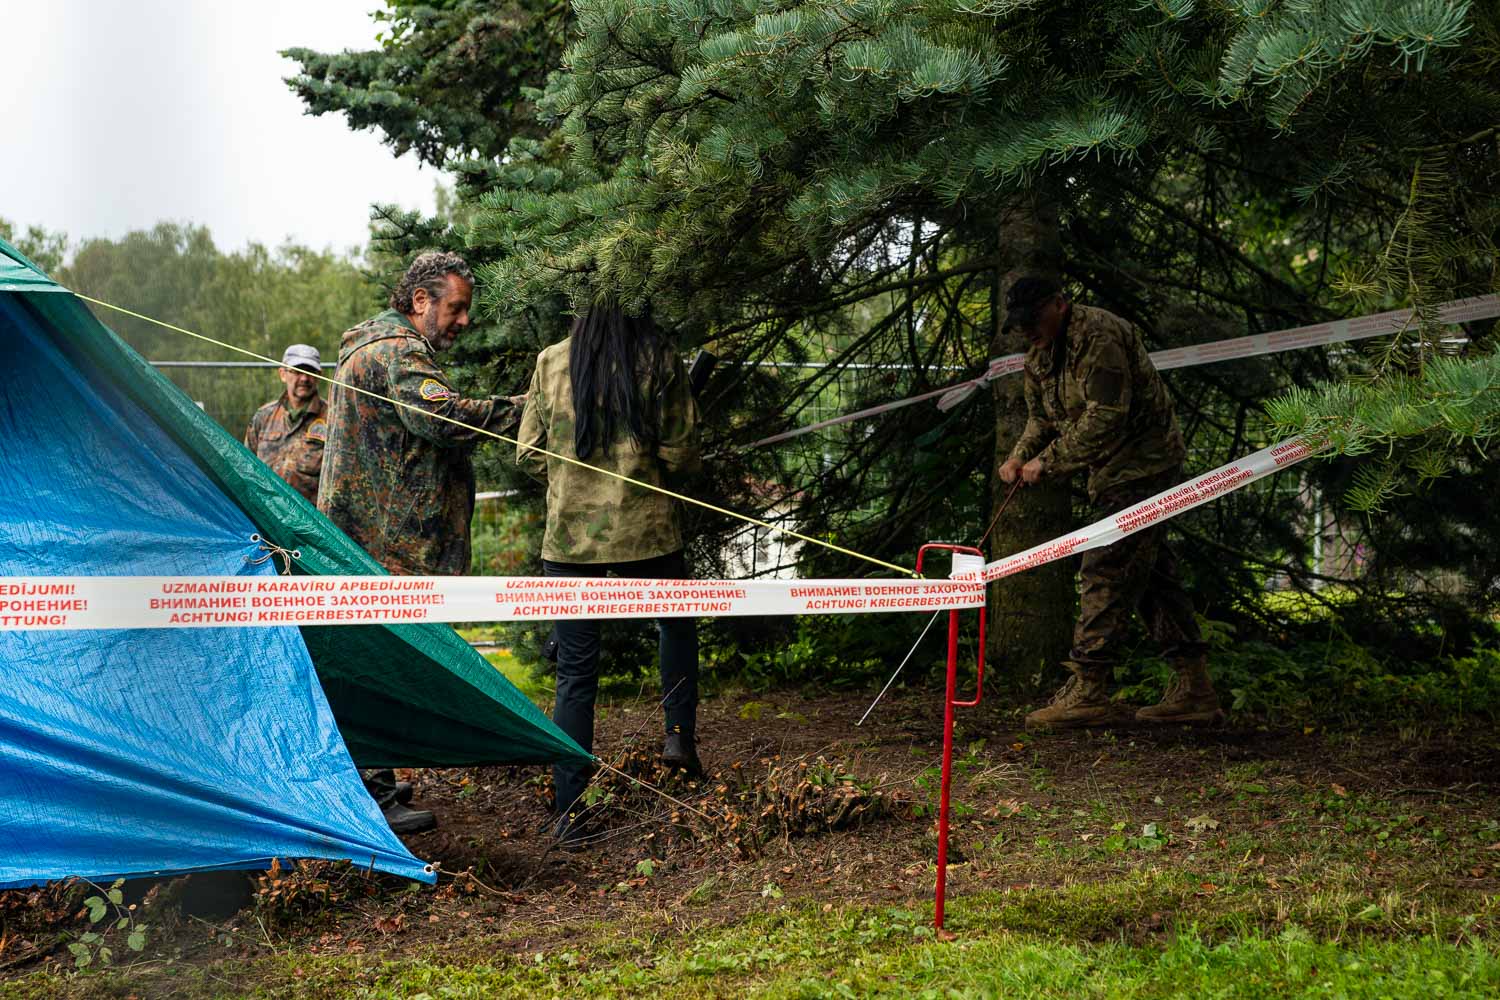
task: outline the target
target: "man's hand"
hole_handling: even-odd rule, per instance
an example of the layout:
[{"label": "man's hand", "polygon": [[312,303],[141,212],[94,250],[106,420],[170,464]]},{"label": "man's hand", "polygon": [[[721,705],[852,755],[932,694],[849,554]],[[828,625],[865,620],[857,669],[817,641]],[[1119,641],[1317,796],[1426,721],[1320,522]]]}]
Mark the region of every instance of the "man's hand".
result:
[{"label": "man's hand", "polygon": [[1018,459],[1014,458],[1010,458],[1002,464],[998,471],[999,478],[1007,485],[1014,483],[1021,474],[1023,466],[1023,463]]},{"label": "man's hand", "polygon": [[524,406],[528,398],[528,394],[522,394],[505,398],[515,407],[519,408]]},{"label": "man's hand", "polygon": [[1023,482],[1028,485],[1034,485],[1042,479],[1043,473],[1043,467],[1040,458],[1034,458],[1020,468],[1020,475]]}]

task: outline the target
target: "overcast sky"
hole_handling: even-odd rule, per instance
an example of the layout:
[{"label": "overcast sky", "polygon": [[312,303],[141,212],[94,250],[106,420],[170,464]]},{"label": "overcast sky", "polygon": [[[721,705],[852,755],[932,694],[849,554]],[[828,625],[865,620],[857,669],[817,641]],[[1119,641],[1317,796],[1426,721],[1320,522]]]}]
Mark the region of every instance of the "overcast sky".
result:
[{"label": "overcast sky", "polygon": [[368,206],[377,201],[430,210],[439,174],[408,155],[396,160],[373,132],[352,132],[341,114],[312,118],[282,81],[296,66],[276,53],[293,45],[329,50],[372,48],[378,27],[368,16],[380,0],[52,0],[42,3],[0,0],[0,62],[6,69],[0,110],[0,218],[66,232],[72,238],[119,235],[166,219],[206,224],[222,249],[238,249],[250,240],[275,245],[286,239],[341,250],[366,241]]}]

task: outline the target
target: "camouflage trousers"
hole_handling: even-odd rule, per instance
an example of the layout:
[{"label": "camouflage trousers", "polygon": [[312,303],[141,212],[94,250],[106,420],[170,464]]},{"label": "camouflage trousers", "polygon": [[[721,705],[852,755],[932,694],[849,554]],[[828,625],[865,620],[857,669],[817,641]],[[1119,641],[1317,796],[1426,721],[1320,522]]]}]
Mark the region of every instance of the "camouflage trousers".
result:
[{"label": "camouflage trousers", "polygon": [[[1108,672],[1124,657],[1128,647],[1131,615],[1139,612],[1151,638],[1168,658],[1188,658],[1206,651],[1190,599],[1180,583],[1177,560],[1168,543],[1165,524],[1132,533],[1110,546],[1083,553],[1080,574],[1080,608],[1070,658],[1088,672]],[[1099,517],[1107,516],[1180,483],[1182,476],[1180,467],[1118,485],[1101,493],[1094,503]]]}]

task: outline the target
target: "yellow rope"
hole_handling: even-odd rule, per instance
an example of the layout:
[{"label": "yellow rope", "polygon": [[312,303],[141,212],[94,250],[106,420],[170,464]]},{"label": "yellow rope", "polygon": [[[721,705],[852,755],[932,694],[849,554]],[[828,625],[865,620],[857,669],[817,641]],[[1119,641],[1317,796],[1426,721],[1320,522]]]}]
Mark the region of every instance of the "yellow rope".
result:
[{"label": "yellow rope", "polygon": [[[533,445],[524,445],[516,439],[484,428],[472,426],[453,418],[343,382],[319,373],[308,373],[327,383],[470,430],[497,440],[528,449],[561,461],[650,490],[661,493],[682,502],[690,504],[819,546],[915,578],[916,573],[910,569],[821,540],[648,483]],[[246,356],[280,366],[280,362],[241,347],[212,338],[74,291],[77,298]]]}]

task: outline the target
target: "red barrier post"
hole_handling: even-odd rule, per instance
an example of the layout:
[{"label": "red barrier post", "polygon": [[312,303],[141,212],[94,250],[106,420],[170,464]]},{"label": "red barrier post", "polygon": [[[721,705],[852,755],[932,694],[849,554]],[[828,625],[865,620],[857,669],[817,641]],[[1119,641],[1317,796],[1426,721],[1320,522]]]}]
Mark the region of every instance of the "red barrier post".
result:
[{"label": "red barrier post", "polygon": [[[938,827],[938,846],[934,927],[941,932],[944,925],[946,893],[947,850],[948,846],[954,716],[955,707],[976,707],[981,700],[986,626],[986,608],[980,607],[979,612],[979,644],[976,668],[976,695],[969,701],[957,701],[957,667],[960,612],[956,609],[949,612],[943,742]],[[915,570],[920,573],[924,554],[930,548],[983,556],[981,550],[968,546],[931,543],[919,549]]]},{"label": "red barrier post", "polygon": [[935,891],[935,928],[942,929],[944,920],[952,756],[952,746],[956,692],[958,611],[950,611],[949,619],[945,703],[938,830],[937,873]]}]

